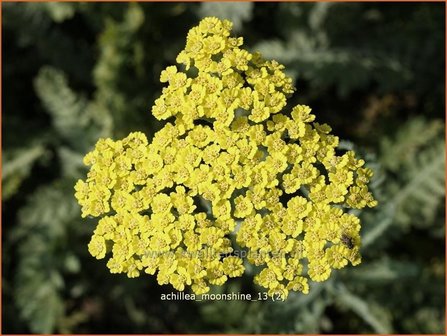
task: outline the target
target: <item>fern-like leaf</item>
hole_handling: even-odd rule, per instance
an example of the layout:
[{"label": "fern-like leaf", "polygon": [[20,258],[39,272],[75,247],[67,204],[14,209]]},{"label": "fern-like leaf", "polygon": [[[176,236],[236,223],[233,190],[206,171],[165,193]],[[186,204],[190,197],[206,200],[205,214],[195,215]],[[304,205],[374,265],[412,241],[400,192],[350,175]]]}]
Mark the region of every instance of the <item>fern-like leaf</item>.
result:
[{"label": "fern-like leaf", "polygon": [[3,198],[7,199],[17,192],[22,182],[28,177],[35,162],[42,158],[44,156],[45,150],[43,146],[38,144],[29,148],[25,148],[11,152],[6,151],[4,154],[2,166],[2,176]]},{"label": "fern-like leaf", "polygon": [[378,310],[371,308],[377,305],[366,301],[352,293],[342,284],[338,284],[337,287],[329,288],[331,292],[335,297],[337,302],[343,306],[350,309],[365,321],[376,333],[383,334],[388,334],[392,332],[391,324],[386,319],[384,314]]},{"label": "fern-like leaf", "polygon": [[63,275],[65,271],[72,272],[79,270],[78,261],[73,261],[74,255],[67,247],[68,235],[68,226],[78,215],[79,209],[72,196],[72,180],[65,183],[58,183],[54,185],[48,185],[37,190],[19,214],[19,224],[10,235],[12,241],[20,242],[19,253],[14,293],[22,318],[28,321],[32,333],[51,333],[55,331],[65,313],[64,300],[62,293],[65,283]]},{"label": "fern-like leaf", "polygon": [[445,144],[443,140],[438,140],[432,147],[420,153],[417,158],[415,164],[408,167],[408,182],[391,201],[396,209],[396,215],[395,219],[399,224],[406,225],[412,223],[416,226],[427,226],[431,225],[439,205],[445,196]]},{"label": "fern-like leaf", "polygon": [[374,227],[370,228],[365,234],[363,240],[363,246],[364,248],[370,245],[380,237],[387,229],[393,225],[399,225],[406,228],[411,225],[422,228],[430,228],[434,230],[440,229],[437,224],[443,225],[444,222],[434,223],[435,216],[440,205],[445,197],[445,145],[443,140],[440,140],[432,147],[419,154],[416,162],[410,167],[408,167],[409,172],[407,175],[406,183],[401,184],[397,183],[390,185],[388,193],[381,202],[384,204],[375,217],[375,220],[371,219],[369,221],[374,223]]},{"label": "fern-like leaf", "polygon": [[67,79],[63,72],[51,67],[45,67],[40,70],[34,82],[36,91],[43,104],[52,117],[54,126],[60,137],[69,142],[72,147],[82,152],[90,148],[92,142],[105,133],[110,129],[110,120],[105,113],[103,114],[98,110],[94,111],[94,107],[89,103],[85,97],[74,92],[68,85]]},{"label": "fern-like leaf", "polygon": [[432,146],[432,141],[439,137],[443,130],[443,123],[439,120],[426,121],[423,117],[417,117],[410,120],[399,129],[394,139],[386,138],[381,142],[381,162],[385,168],[395,172],[399,170],[403,165],[411,163],[417,155],[419,151],[428,145]]}]

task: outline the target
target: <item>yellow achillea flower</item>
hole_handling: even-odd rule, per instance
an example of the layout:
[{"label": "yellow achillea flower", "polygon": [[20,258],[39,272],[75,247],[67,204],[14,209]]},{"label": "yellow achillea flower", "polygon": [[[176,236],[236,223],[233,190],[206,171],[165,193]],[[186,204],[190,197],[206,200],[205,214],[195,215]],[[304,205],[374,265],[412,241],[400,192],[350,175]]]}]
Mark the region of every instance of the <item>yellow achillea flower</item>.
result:
[{"label": "yellow achillea flower", "polygon": [[337,156],[338,137],[330,134],[331,127],[314,122],[315,118],[308,106],[300,105],[293,107],[290,116],[283,112],[287,98],[294,90],[291,79],[285,75],[283,66],[275,61],[264,60],[259,53],[252,54],[242,48],[242,37],[231,37],[231,22],[207,17],[188,32],[186,47],[177,57],[178,66],[169,66],[161,73],[160,81],[168,84],[152,108],[153,115],[159,120],[174,119],[157,132],[150,144],[144,134],[135,131],[122,140],[100,139],[94,150],[85,156],[84,162],[91,167],[85,181],[78,180],[75,195],[82,208],[82,216],[101,217],[88,247],[90,253],[99,260],[112,253],[107,265],[112,273],[125,273],[130,277],[137,277],[142,272],[157,276],[159,284],[170,284],[179,291],[189,287],[197,294],[209,292],[209,285],[222,285],[230,278],[244,274],[244,261],[240,256],[232,254],[236,243],[248,249],[247,261],[264,268],[255,277],[255,282],[268,290],[270,295],[280,295],[283,299],[292,291],[309,292],[308,280],[321,281],[328,279],[332,270],[360,263],[360,223],[357,217],[341,209],[371,207],[377,204],[367,187],[372,171],[350,151]]}]

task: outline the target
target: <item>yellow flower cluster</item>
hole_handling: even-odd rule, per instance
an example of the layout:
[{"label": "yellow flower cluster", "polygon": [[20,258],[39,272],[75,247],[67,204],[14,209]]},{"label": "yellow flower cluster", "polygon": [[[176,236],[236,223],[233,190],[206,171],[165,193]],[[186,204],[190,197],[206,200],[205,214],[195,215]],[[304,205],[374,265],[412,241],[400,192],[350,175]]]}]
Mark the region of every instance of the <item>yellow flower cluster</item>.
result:
[{"label": "yellow flower cluster", "polygon": [[367,187],[372,171],[350,151],[337,156],[338,138],[331,134],[329,125],[316,123],[310,108],[302,105],[295,106],[289,114],[283,113],[287,95],[293,92],[292,81],[283,71],[283,66],[242,49],[243,38],[230,36],[231,22],[214,18],[205,18],[188,33],[186,47],[176,58],[185,71],[171,65],[161,72],[160,82],[168,83],[152,108],[153,115],[159,119],[173,118],[154,137],[150,145],[143,133],[136,132],[121,140],[101,139],[84,160],[91,168],[85,181],[79,180],[75,187],[77,199],[82,207],[82,216],[102,216],[88,246],[91,255],[99,259],[111,252],[107,265],[112,273],[125,273],[130,277],[139,276],[142,271],[156,276],[160,284],[170,284],[179,291],[190,285],[196,294],[208,292],[210,285],[223,285],[230,277],[240,277],[244,272],[243,258],[233,253],[234,237],[239,247],[246,249],[248,262],[263,268],[255,277],[255,282],[268,290],[271,295],[278,294],[285,298],[289,291],[309,292],[308,280],[321,281],[328,279],[332,270],[360,263],[360,223],[358,218],[343,209],[377,205]]}]

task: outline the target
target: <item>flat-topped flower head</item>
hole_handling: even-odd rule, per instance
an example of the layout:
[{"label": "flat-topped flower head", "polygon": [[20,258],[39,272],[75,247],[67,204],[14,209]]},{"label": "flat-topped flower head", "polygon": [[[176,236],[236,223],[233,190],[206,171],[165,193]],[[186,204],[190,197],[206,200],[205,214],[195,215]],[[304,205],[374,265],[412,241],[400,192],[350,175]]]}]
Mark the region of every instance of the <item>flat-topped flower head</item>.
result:
[{"label": "flat-topped flower head", "polygon": [[[145,274],[156,276],[159,285],[170,284],[179,291],[190,289],[197,294],[207,293],[212,285],[222,285],[230,279],[244,274],[246,262],[262,268],[253,281],[284,300],[291,291],[309,293],[309,281],[326,281],[333,270],[360,263],[360,220],[346,210],[350,208],[359,209],[378,205],[367,187],[373,172],[351,151],[337,155],[338,137],[331,135],[331,126],[317,123],[310,107],[301,104],[286,110],[287,98],[294,90],[291,79],[284,72],[284,66],[275,61],[264,60],[259,53],[251,53],[243,48],[243,39],[231,35],[232,22],[211,17],[204,19],[188,33],[185,49],[179,52],[176,65],[169,66],[161,72],[160,81],[166,85],[161,96],[153,104],[152,113],[159,120],[170,120],[154,136],[150,144],[143,133],[135,132],[122,140],[100,139],[93,150],[85,156],[84,163],[90,167],[87,179],[76,182],[75,195],[82,209],[82,216],[101,217],[87,248],[94,258],[101,259],[111,255],[107,265],[112,273],[126,273],[130,278]],[[236,252],[242,248],[248,249],[248,257],[243,260]]]}]

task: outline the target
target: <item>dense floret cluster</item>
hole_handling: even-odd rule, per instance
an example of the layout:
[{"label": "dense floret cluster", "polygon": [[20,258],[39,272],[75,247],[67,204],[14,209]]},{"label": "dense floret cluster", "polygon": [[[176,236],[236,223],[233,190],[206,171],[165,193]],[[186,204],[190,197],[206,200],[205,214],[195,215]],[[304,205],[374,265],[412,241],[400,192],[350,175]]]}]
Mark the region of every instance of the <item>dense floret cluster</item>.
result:
[{"label": "dense floret cluster", "polygon": [[[168,84],[152,108],[153,115],[159,120],[172,119],[149,142],[143,133],[135,132],[122,140],[100,139],[93,151],[85,156],[85,164],[91,166],[87,179],[76,184],[76,197],[82,207],[82,216],[101,217],[88,247],[91,254],[99,260],[111,252],[107,265],[112,273],[125,273],[130,277],[139,276],[141,272],[156,275],[159,284],[170,284],[180,291],[189,285],[196,294],[209,292],[209,285],[222,285],[230,278],[244,274],[244,258],[261,269],[254,282],[269,290],[270,295],[278,293],[285,299],[289,291],[309,292],[308,280],[321,281],[328,279],[332,270],[360,263],[360,223],[357,217],[346,212],[347,208],[373,207],[376,203],[367,187],[372,171],[351,151],[337,155],[338,139],[327,124],[317,124],[309,106],[298,105],[285,114],[286,96],[293,92],[292,81],[283,71],[283,66],[242,49],[243,38],[230,36],[231,22],[214,18],[206,18],[188,32],[186,47],[176,58],[183,67],[169,66],[161,74],[160,81]],[[246,259],[236,252],[241,249],[247,253]]]}]

